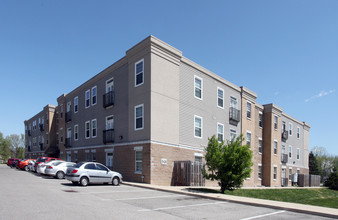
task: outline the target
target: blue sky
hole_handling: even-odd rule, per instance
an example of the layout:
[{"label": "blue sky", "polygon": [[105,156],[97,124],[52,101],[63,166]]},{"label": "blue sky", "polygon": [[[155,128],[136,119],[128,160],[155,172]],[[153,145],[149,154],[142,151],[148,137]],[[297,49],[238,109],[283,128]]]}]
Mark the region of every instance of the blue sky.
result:
[{"label": "blue sky", "polygon": [[0,0],[0,76],[2,100],[0,108],[0,130],[4,135],[24,133],[24,120],[34,116],[47,104],[56,104],[56,98],[72,90],[125,55],[125,51],[148,36],[153,35],[182,51],[184,56],[203,66],[238,86],[245,86],[258,94],[257,101],[261,104],[274,103],[279,106],[288,114],[311,125],[310,136],[310,149],[315,146],[325,147],[330,154],[338,155],[338,145],[335,138],[338,134],[338,0],[314,1],[310,0],[258,1],[196,1],[137,1],[33,0]]}]

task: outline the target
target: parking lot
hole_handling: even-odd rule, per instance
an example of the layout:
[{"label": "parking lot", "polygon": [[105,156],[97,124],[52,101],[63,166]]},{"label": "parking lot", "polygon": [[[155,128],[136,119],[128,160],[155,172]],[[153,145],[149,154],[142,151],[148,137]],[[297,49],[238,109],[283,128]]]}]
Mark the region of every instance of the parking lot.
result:
[{"label": "parking lot", "polygon": [[70,182],[66,180],[60,180],[32,173],[10,168],[5,165],[0,165],[0,192],[1,198],[0,213],[0,219],[139,219],[253,219],[328,219],[321,217],[303,214],[282,210],[260,207],[244,205],[228,202],[201,198],[193,196],[165,192],[125,185],[116,186],[108,185],[90,185],[86,187],[75,186]]}]

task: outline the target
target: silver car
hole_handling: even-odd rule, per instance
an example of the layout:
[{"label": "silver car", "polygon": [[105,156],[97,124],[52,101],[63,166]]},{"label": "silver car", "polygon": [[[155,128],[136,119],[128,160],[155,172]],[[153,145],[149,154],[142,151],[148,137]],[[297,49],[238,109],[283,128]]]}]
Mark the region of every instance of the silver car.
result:
[{"label": "silver car", "polygon": [[42,163],[38,164],[37,169],[36,167],[36,171],[38,174],[42,174],[45,175],[45,170],[47,166],[53,165],[60,162],[64,162],[60,160],[54,160],[44,163]]},{"label": "silver car", "polygon": [[123,179],[121,174],[117,172],[112,171],[108,168],[100,163],[92,162],[80,162],[73,167],[67,168],[66,176],[65,178],[70,181],[75,185],[79,183],[83,186],[86,186],[91,183],[111,183],[114,185],[119,185],[122,181]]},{"label": "silver car", "polygon": [[60,162],[57,162],[52,165],[46,166],[45,170],[45,174],[51,176],[52,176],[58,179],[62,179],[66,176],[65,175],[67,168],[72,167],[77,164],[72,162],[58,161]]}]

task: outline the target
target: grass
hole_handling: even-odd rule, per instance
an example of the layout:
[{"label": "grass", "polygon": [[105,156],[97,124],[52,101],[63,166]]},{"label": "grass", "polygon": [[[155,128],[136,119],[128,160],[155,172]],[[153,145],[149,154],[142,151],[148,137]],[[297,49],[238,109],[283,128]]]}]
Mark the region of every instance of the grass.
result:
[{"label": "grass", "polygon": [[[338,191],[332,190],[325,188],[317,188],[313,189],[305,188],[298,188],[294,189],[239,189],[231,191],[225,191],[224,194],[229,195],[246,197],[262,199],[279,201],[295,203],[334,208],[338,209]],[[210,193],[220,193],[220,191],[211,189],[203,188],[190,188],[189,191],[196,191]]]}]

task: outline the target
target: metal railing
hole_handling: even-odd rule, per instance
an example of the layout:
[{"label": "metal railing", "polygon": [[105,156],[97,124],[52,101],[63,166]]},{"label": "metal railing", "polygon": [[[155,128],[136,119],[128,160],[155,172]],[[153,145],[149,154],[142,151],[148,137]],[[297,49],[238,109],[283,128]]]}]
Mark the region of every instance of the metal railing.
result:
[{"label": "metal railing", "polygon": [[65,122],[68,122],[72,120],[71,113],[71,111],[67,112],[66,111],[65,118]]},{"label": "metal railing", "polygon": [[39,143],[40,149],[41,151],[44,150],[44,144],[43,143]]},{"label": "metal railing", "polygon": [[288,161],[288,154],[281,154],[281,162],[283,163],[287,163]]},{"label": "metal railing", "polygon": [[39,127],[40,131],[44,131],[44,124],[39,124]]},{"label": "metal railing", "polygon": [[234,121],[239,122],[240,120],[240,116],[241,118],[240,114],[240,110],[237,109],[233,107],[230,107],[229,112],[229,119]]},{"label": "metal railing", "polygon": [[115,135],[114,129],[109,129],[107,130],[103,130],[103,143],[105,144],[110,143],[114,143],[114,139]]},{"label": "metal railing", "polygon": [[66,138],[65,140],[65,144],[64,144],[66,148],[72,147],[71,146],[71,138]]},{"label": "metal railing", "polygon": [[115,92],[111,91],[103,95],[103,106],[104,108],[114,105],[114,93]]}]

